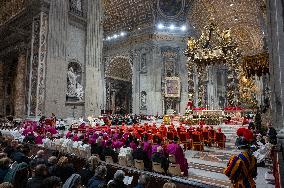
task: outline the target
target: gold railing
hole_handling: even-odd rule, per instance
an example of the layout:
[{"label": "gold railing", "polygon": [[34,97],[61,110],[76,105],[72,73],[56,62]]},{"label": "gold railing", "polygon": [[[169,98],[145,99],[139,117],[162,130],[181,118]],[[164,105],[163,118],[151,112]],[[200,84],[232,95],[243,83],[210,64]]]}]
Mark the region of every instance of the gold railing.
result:
[{"label": "gold railing", "polygon": [[31,0],[0,0],[0,25],[2,25],[10,19],[14,17],[22,11],[27,5]]}]

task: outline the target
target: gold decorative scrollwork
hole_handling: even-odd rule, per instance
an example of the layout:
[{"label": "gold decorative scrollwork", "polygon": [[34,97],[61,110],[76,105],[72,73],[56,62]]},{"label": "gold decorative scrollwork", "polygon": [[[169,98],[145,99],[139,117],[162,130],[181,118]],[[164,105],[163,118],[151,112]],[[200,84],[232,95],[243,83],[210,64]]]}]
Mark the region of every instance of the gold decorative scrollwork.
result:
[{"label": "gold decorative scrollwork", "polygon": [[[199,39],[194,39],[193,37],[189,37],[187,43],[187,48],[185,54],[188,58],[188,71],[190,75],[193,70],[191,64],[196,64],[197,68],[198,86],[198,102],[199,106],[206,106],[206,94],[207,68],[208,66],[224,64],[228,69],[229,78],[227,85],[227,105],[234,106],[238,103],[237,95],[237,87],[239,76],[239,62],[240,52],[235,42],[231,36],[231,30],[229,29],[221,31],[219,29],[214,23],[208,24],[210,25],[205,26]],[[189,95],[193,95],[193,91],[192,88],[189,92]],[[192,77],[189,77],[189,83],[192,83]]]},{"label": "gold decorative scrollwork", "polygon": [[6,0],[4,1],[0,1],[1,6],[0,7],[0,25],[4,24],[7,21],[18,14],[19,13],[25,8],[30,0]]}]

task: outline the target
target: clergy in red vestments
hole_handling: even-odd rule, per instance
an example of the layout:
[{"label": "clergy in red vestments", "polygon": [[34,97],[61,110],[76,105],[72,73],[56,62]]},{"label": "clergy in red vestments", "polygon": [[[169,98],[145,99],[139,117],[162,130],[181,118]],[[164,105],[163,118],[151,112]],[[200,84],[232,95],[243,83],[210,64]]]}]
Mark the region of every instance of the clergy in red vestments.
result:
[{"label": "clergy in red vestments", "polygon": [[168,143],[167,149],[167,153],[170,155],[174,155],[176,160],[176,163],[180,165],[181,170],[184,174],[184,176],[188,176],[188,166],[187,159],[185,157],[183,150],[179,144],[177,143],[178,141],[178,137],[175,137],[173,143],[169,144]]}]

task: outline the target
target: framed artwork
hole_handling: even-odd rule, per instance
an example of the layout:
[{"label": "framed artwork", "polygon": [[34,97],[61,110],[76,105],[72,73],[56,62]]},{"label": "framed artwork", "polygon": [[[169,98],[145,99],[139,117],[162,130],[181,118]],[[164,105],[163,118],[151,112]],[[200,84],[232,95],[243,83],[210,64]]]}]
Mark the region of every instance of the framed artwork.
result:
[{"label": "framed artwork", "polygon": [[165,97],[179,98],[180,96],[180,78],[178,77],[165,77]]}]

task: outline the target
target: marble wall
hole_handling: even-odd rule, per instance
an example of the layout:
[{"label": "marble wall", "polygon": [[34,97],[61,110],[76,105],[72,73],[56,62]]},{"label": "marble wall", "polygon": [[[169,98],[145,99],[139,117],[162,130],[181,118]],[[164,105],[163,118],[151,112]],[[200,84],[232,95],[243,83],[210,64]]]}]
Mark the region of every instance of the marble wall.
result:
[{"label": "marble wall", "polygon": [[18,59],[16,70],[15,83],[14,99],[14,103],[15,117],[17,117],[17,118],[25,116],[25,98],[26,94],[25,90],[26,86],[25,80],[26,76],[26,70],[27,64],[26,59],[26,55],[22,53],[23,54],[19,54]]},{"label": "marble wall", "polygon": [[[68,1],[52,1],[50,6],[49,15],[49,20],[48,53],[47,64],[46,99],[45,114],[48,115],[54,113],[58,116],[63,118],[75,116],[76,117],[93,115],[94,114],[99,115],[103,92],[99,89],[101,84],[99,83],[102,79],[100,68],[101,60],[101,50],[100,45],[102,45],[101,28],[100,22],[102,10],[100,1],[88,1],[86,17],[82,13],[81,17],[73,14],[69,12]],[[68,64],[72,62],[81,65],[81,84],[85,93],[83,101],[66,101]]]},{"label": "marble wall", "polygon": [[[188,99],[187,88],[187,78],[186,57],[182,54],[186,46],[183,36],[171,37],[172,40],[154,39],[147,40],[127,46],[119,45],[124,43],[128,40],[134,40],[131,35],[127,38],[121,41],[120,40],[112,42],[105,42],[105,47],[103,51],[104,59],[104,65],[107,65],[110,60],[118,56],[124,56],[129,58],[133,68],[132,87],[133,113],[140,114],[140,113],[147,114],[162,114],[166,111],[164,101],[165,99],[163,95],[165,71],[165,61],[163,56],[161,50],[165,48],[173,50],[177,58],[173,60],[176,72],[176,76],[180,77],[181,85],[180,97],[178,100],[176,109],[178,113],[184,113]],[[141,36],[138,35],[133,38],[138,38]]]}]

